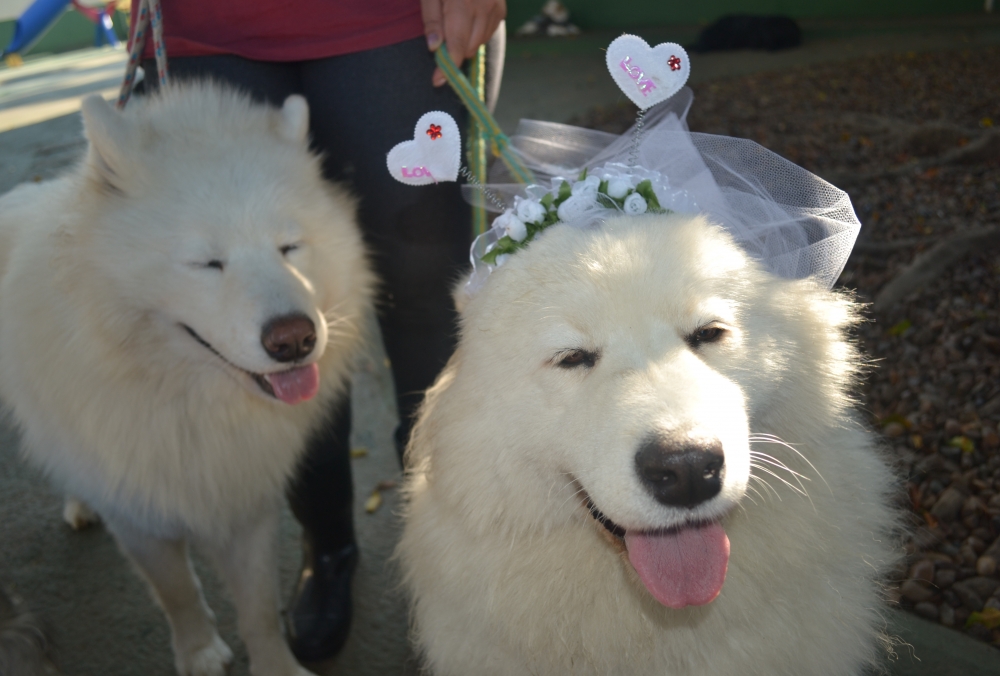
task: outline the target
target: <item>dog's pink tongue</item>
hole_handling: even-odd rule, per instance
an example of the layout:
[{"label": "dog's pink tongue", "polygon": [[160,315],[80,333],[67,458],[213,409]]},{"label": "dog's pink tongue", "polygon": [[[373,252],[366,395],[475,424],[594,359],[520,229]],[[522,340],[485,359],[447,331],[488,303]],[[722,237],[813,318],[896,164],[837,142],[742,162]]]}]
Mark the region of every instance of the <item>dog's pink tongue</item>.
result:
[{"label": "dog's pink tongue", "polygon": [[647,589],[661,604],[673,608],[682,608],[689,605],[704,605],[714,600],[720,592],[726,576],[730,547],[729,539],[720,524],[711,524],[664,532],[627,532],[625,539],[630,561]]},{"label": "dog's pink tongue", "polygon": [[319,387],[319,369],[315,363],[305,366],[277,373],[269,374],[265,376],[278,399],[289,404],[296,404],[311,399],[317,394]]}]

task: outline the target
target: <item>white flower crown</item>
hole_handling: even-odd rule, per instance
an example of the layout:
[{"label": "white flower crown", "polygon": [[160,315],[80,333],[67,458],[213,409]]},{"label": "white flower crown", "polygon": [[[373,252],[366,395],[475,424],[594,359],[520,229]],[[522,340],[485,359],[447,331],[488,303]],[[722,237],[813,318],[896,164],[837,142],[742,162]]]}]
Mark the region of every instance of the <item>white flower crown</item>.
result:
[{"label": "white flower crown", "polygon": [[612,211],[634,216],[648,213],[698,212],[697,205],[684,190],[671,190],[668,179],[657,172],[613,163],[592,171],[584,169],[574,181],[557,176],[551,179],[551,190],[537,185],[528,186],[525,190],[527,196],[515,195],[513,208],[509,208],[494,220],[491,230],[477,238],[478,248],[474,243],[473,250],[481,249],[483,253],[477,257],[484,263],[499,267],[514,253],[524,247],[545,229],[558,223],[577,223],[607,218]]}]

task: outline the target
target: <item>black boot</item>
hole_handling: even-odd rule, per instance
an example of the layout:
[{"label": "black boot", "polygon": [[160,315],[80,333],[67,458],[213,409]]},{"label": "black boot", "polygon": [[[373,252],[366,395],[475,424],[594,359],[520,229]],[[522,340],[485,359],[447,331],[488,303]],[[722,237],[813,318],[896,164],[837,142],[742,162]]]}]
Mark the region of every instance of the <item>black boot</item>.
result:
[{"label": "black boot", "polygon": [[302,662],[319,662],[332,658],[341,650],[348,637],[352,610],[351,595],[351,585],[352,577],[359,555],[357,546],[353,543],[333,552],[318,552],[306,541],[304,548],[304,564],[293,600],[286,616],[289,644],[294,655]]},{"label": "black boot", "polygon": [[294,655],[302,662],[319,662],[333,657],[341,650],[348,636],[351,616],[351,581],[359,556],[354,534],[352,505],[353,497],[348,441],[350,430],[350,405],[345,401],[340,403],[327,425],[320,429],[310,441],[307,453],[288,492],[289,503],[296,518],[303,526],[303,566],[295,592],[286,612],[286,625],[290,647]]}]

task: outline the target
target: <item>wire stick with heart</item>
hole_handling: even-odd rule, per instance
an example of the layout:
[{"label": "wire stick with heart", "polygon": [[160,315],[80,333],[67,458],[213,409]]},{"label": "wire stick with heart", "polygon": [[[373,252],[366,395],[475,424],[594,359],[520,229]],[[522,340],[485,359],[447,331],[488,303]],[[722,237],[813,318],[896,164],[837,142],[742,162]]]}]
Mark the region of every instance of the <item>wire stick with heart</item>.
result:
[{"label": "wire stick with heart", "polygon": [[643,126],[643,119],[647,110],[657,104],[670,98],[684,86],[690,74],[689,58],[684,48],[675,43],[662,43],[652,48],[642,39],[633,35],[625,34],[614,40],[609,46],[606,53],[606,63],[612,78],[627,97],[640,108],[633,130],[632,147],[629,166],[634,167],[638,162],[638,152]]},{"label": "wire stick with heart", "polygon": [[504,202],[481,184],[473,172],[461,164],[461,138],[457,124],[452,116],[442,111],[431,111],[421,116],[416,124],[413,139],[399,143],[390,150],[387,156],[387,166],[391,175],[402,183],[417,186],[456,180],[460,173],[501,211],[506,209]]}]

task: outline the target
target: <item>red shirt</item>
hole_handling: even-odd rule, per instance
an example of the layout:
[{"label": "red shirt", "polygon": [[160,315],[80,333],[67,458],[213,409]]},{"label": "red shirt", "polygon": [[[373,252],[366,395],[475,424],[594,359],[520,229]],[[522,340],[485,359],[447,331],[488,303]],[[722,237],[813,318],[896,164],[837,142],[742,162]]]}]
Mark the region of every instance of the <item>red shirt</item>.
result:
[{"label": "red shirt", "polygon": [[[168,59],[173,56],[192,56],[218,54],[234,54],[255,60],[274,61],[291,61],[308,60],[361,51],[397,43],[424,35],[419,0],[162,0],[164,39]],[[144,58],[153,58],[151,27],[144,51]],[[139,0],[132,0],[133,16],[138,17],[136,10]]]}]

